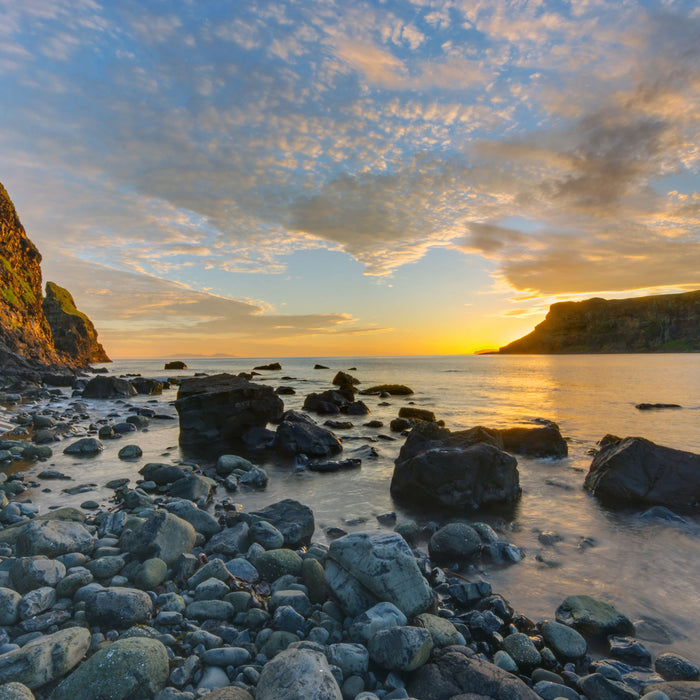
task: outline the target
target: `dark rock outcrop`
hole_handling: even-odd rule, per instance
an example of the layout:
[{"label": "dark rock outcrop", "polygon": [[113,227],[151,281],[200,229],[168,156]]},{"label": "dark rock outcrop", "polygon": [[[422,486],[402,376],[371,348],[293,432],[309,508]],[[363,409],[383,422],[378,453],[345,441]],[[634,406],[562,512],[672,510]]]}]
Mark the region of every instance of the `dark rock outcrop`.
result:
[{"label": "dark rock outcrop", "polygon": [[130,397],[137,395],[137,390],[128,380],[111,376],[98,376],[91,379],[86,385],[82,393],[83,398],[107,399],[112,398]]},{"label": "dark rock outcrop", "polygon": [[164,364],[164,370],[182,370],[187,369],[187,365],[181,361],[171,361]]},{"label": "dark rock outcrop", "polygon": [[558,428],[554,425],[533,428],[519,427],[499,430],[505,450],[524,456],[539,458],[562,458],[568,456],[568,447]]},{"label": "dark rock outcrop", "polygon": [[87,316],[76,308],[72,295],[65,289],[50,281],[46,285],[46,295],[42,304],[44,313],[51,329],[55,346],[58,350],[67,354],[81,365],[96,363],[112,362],[97,339],[97,333],[93,324]]},{"label": "dark rock outcrop", "polygon": [[629,299],[609,300],[594,298],[579,302],[563,302],[552,305],[544,321],[536,326],[531,333],[499,349],[499,353],[516,354],[675,352],[700,352],[700,290],[686,293],[650,296]]},{"label": "dark rock outcrop", "polygon": [[[24,381],[57,383],[63,385],[71,384],[70,377],[77,368],[86,366],[91,360],[81,352],[73,353],[73,348],[56,341],[44,310],[42,290],[41,255],[36,247],[29,239],[5,188],[0,183],[0,372],[9,382],[19,379]],[[94,333],[94,328],[87,317],[80,315],[88,322]]]},{"label": "dark rock outcrop", "polygon": [[271,387],[256,384],[244,378],[225,374],[187,379],[181,383],[175,404],[180,420],[180,445],[188,450],[206,452],[239,444],[245,432],[254,427],[265,427],[268,422],[277,422],[282,418],[283,402]]},{"label": "dark rock outcrop", "polygon": [[342,449],[342,443],[332,432],[318,425],[306,414],[294,411],[289,411],[284,414],[283,419],[277,429],[275,444],[280,451],[290,455],[304,454],[310,457],[326,457],[339,453]]},{"label": "dark rock outcrop", "polygon": [[645,506],[660,505],[675,509],[700,508],[700,455],[658,445],[644,438],[629,437],[617,442],[610,442],[595,455],[584,483],[584,487],[600,498]]},{"label": "dark rock outcrop", "polygon": [[398,499],[451,507],[472,509],[495,503],[510,502],[518,498],[521,492],[516,459],[498,447],[503,444],[496,432],[479,427],[453,433],[432,423],[419,422],[412,430],[397,457],[391,483],[391,494]]}]

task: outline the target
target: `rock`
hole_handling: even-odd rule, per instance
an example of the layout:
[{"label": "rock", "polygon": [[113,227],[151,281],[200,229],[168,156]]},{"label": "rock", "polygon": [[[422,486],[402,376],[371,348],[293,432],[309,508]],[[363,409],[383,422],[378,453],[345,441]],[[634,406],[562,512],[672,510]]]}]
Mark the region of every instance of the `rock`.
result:
[{"label": "rock", "polygon": [[19,620],[19,605],[21,601],[21,595],[13,589],[0,587],[0,626],[10,626],[16,624]]},{"label": "rock", "polygon": [[343,673],[344,678],[353,675],[364,675],[367,673],[369,661],[369,653],[366,647],[362,644],[348,643],[330,644],[327,649],[327,658],[329,663],[340,668]]},{"label": "rock", "polygon": [[386,669],[404,672],[413,671],[427,662],[433,647],[433,642],[429,631],[425,629],[411,626],[401,626],[377,632],[369,641],[369,650],[370,656],[374,662]]},{"label": "rock", "polygon": [[433,595],[429,585],[422,575],[406,541],[399,534],[376,532],[372,533],[353,533],[331,543],[326,564],[326,580],[330,590],[348,614],[356,616],[381,601],[391,602],[406,615],[411,617],[429,609],[433,603]]},{"label": "rock", "polygon": [[83,456],[93,456],[98,454],[103,451],[104,447],[100,441],[94,438],[83,438],[68,446],[63,450],[64,454]]},{"label": "rock", "polygon": [[181,361],[172,361],[164,363],[164,370],[182,370],[187,369],[187,365]]},{"label": "rock", "polygon": [[666,694],[670,700],[700,700],[700,682],[696,681],[673,681],[675,682],[654,683],[645,687],[644,690],[647,693],[654,691]]},{"label": "rock", "polygon": [[608,603],[587,595],[574,595],[566,598],[556,610],[556,620],[561,623],[572,627],[588,639],[605,637],[616,634],[625,635],[634,634],[634,627],[629,619]]},{"label": "rock", "polygon": [[15,590],[22,594],[45,585],[55,587],[66,574],[66,567],[62,562],[43,558],[20,557],[13,560],[10,566],[10,575]]},{"label": "rock", "polygon": [[18,556],[28,556],[45,555],[49,557],[54,557],[73,552],[88,553],[93,549],[94,539],[88,530],[80,522],[56,520],[37,520],[30,521],[22,530],[16,539],[16,551]]},{"label": "rock", "polygon": [[249,533],[251,541],[258,543],[267,550],[283,548],[284,542],[284,536],[279,530],[270,523],[263,520],[254,523],[250,526]]},{"label": "rock", "polygon": [[540,653],[528,635],[521,633],[513,633],[504,638],[503,643],[503,648],[515,662],[521,671],[527,672],[538,666],[542,661]]},{"label": "rock", "polygon": [[506,451],[529,457],[542,458],[565,458],[568,454],[568,444],[561,435],[558,427],[554,425],[533,428],[519,427],[499,430]]},{"label": "rock", "polygon": [[404,385],[396,384],[384,384],[380,385],[376,385],[359,392],[364,395],[383,394],[396,395],[410,395],[414,393],[412,389]]},{"label": "rock", "polygon": [[32,617],[40,614],[52,607],[56,600],[56,593],[54,588],[44,586],[28,592],[23,595],[19,605],[19,615],[22,620],[26,620]]},{"label": "rock", "polygon": [[159,485],[164,485],[172,483],[185,477],[191,470],[178,465],[158,463],[148,463],[139,469],[139,473],[143,476],[145,481],[152,481]]},{"label": "rock", "polygon": [[137,391],[128,380],[112,376],[98,376],[89,380],[82,392],[82,398],[103,399],[131,397],[136,395]]},{"label": "rock", "polygon": [[331,383],[336,386],[343,387],[348,386],[352,387],[361,384],[360,380],[357,379],[349,374],[342,371],[338,371]]},{"label": "rock", "polygon": [[657,656],[654,666],[655,670],[667,681],[692,681],[697,680],[700,676],[700,669],[694,664],[687,659],[675,653],[664,653]]},{"label": "rock", "polygon": [[282,370],[282,365],[278,362],[275,362],[259,366],[252,368],[256,371],[260,370],[265,371],[278,371]]},{"label": "rock", "polygon": [[236,455],[220,455],[217,460],[215,468],[218,475],[225,477],[231,474],[236,470],[248,471],[254,468],[254,464],[248,460]]},{"label": "rock", "polygon": [[521,495],[516,459],[492,444],[480,441],[483,435],[475,429],[453,433],[432,423],[420,422],[413,428],[396,459],[391,484],[391,494],[399,499],[456,508],[475,508],[499,502],[511,502]]},{"label": "rock", "polygon": [[98,587],[87,591],[80,597],[85,600],[87,617],[91,624],[102,625],[111,628],[125,629],[134,625],[145,623],[151,616],[153,612],[153,601],[145,591],[123,587],[113,586],[109,588]]},{"label": "rock", "polygon": [[152,590],[164,582],[167,576],[167,565],[162,559],[158,558],[148,559],[142,563],[134,577],[134,581],[135,585],[144,590]]},{"label": "rock", "polygon": [[302,559],[297,553],[289,549],[277,549],[263,552],[255,559],[254,565],[262,579],[266,581],[271,582],[284,575],[298,576],[300,574],[302,565]]},{"label": "rock", "polygon": [[351,458],[350,459],[334,461],[322,460],[324,461],[315,460],[308,463],[307,468],[311,471],[322,473],[334,473],[340,471],[345,471],[360,468],[361,466],[361,459]]},{"label": "rock", "polygon": [[427,613],[422,613],[416,617],[415,624],[424,628],[430,633],[434,647],[443,647],[465,643],[464,637],[449,620]]},{"label": "rock", "polygon": [[181,383],[175,404],[180,420],[180,445],[185,449],[208,453],[216,449],[220,450],[240,443],[245,432],[254,427],[264,428],[268,422],[277,422],[282,418],[283,402],[271,387],[253,383],[244,378],[225,374],[206,377],[198,377],[186,380]]},{"label": "rock", "polygon": [[678,409],[682,408],[679,404],[663,403],[640,403],[635,406],[636,409],[641,410],[667,409]]},{"label": "rock", "polygon": [[480,552],[481,540],[478,533],[471,527],[465,523],[455,522],[446,525],[435,532],[429,542],[429,553],[432,560],[437,564],[444,564],[468,561]]},{"label": "rock", "polygon": [[357,616],[350,627],[349,634],[351,639],[359,643],[367,645],[373,636],[380,631],[407,624],[407,617],[394,604],[387,602],[380,602]]},{"label": "rock", "polygon": [[594,673],[581,678],[578,683],[580,690],[588,696],[597,700],[638,700],[640,696],[638,693],[619,681],[608,678],[600,673]]},{"label": "rock", "polygon": [[419,420],[431,422],[436,422],[435,414],[432,411],[411,406],[405,406],[400,408],[399,413],[399,418],[402,418],[412,420]]},{"label": "rock", "polygon": [[242,688],[235,686],[231,686],[223,688],[217,689],[206,696],[209,700],[254,700],[252,695]]},{"label": "rock", "polygon": [[73,627],[34,639],[18,649],[0,655],[0,684],[14,681],[22,683],[31,689],[35,689],[64,675],[78,664],[89,648],[91,639],[90,632],[84,628]]},{"label": "rock", "polygon": [[121,537],[120,544],[122,549],[144,559],[155,557],[160,557],[170,567],[181,554],[190,552],[195,545],[196,537],[195,531],[191,524],[171,513],[160,511],[152,514],[140,525],[135,530],[127,532]]},{"label": "rock", "polygon": [[424,700],[440,700],[444,698],[463,697],[467,700],[539,700],[542,699],[519,678],[486,661],[477,658],[469,647],[454,646],[435,651],[432,660],[411,674],[405,688],[410,696]]},{"label": "rock", "polygon": [[255,695],[256,700],[298,700],[305,698],[316,700],[342,700],[342,693],[331,671],[325,656],[319,652],[307,649],[288,649],[281,652],[264,666],[261,672]]},{"label": "rock", "polygon": [[587,643],[583,636],[573,628],[555,621],[544,621],[541,626],[541,630],[545,641],[559,659],[566,661],[575,661],[585,655],[587,648]]},{"label": "rock", "polygon": [[135,377],[129,380],[139,395],[160,395],[165,387],[163,382],[153,378],[139,377]]},{"label": "rock", "polygon": [[580,696],[578,692],[562,684],[549,681],[543,680],[537,682],[534,687],[535,692],[544,700],[580,700]]},{"label": "rock", "polygon": [[317,425],[305,414],[293,411],[289,411],[284,414],[284,420],[277,426],[275,444],[280,451],[291,455],[304,454],[310,457],[325,457],[340,452],[342,448],[342,443],[332,432]]},{"label": "rock", "polygon": [[68,677],[58,685],[51,696],[51,700],[102,700],[106,698],[113,700],[129,700],[135,698],[151,698],[165,686],[169,673],[169,665],[166,647],[159,641],[142,637],[132,637],[118,640],[99,650]]},{"label": "rock", "polygon": [[628,637],[621,637],[611,636],[608,638],[609,648],[609,657],[620,660],[625,663],[636,667],[651,668],[651,655],[644,645],[636,640]]},{"label": "rock", "polygon": [[191,472],[182,478],[175,481],[169,486],[168,493],[173,497],[194,501],[208,501],[215,486],[215,482],[208,477]]},{"label": "rock", "polygon": [[27,686],[22,683],[14,682],[10,682],[0,686],[0,700],[35,700],[35,697],[31,690]]},{"label": "rock", "polygon": [[127,461],[139,459],[143,454],[143,453],[139,445],[131,444],[133,445],[126,445],[119,450],[118,454],[118,458]]},{"label": "rock", "polygon": [[285,546],[293,548],[308,544],[315,530],[314,512],[307,506],[293,499],[286,499],[271,504],[260,510],[251,512],[251,515],[259,518],[273,525],[284,537]]},{"label": "rock", "polygon": [[234,556],[239,553],[244,552],[249,548],[249,526],[247,522],[243,521],[237,523],[233,526],[224,529],[210,538],[206,545],[206,551],[221,554],[228,556]]},{"label": "rock", "polygon": [[178,517],[186,521],[192,525],[196,532],[203,534],[207,539],[221,531],[222,527],[214,517],[209,513],[199,508],[196,504],[189,500],[178,499],[169,502],[165,504],[165,508]]},{"label": "rock", "polygon": [[652,504],[661,505],[671,508],[700,507],[700,455],[657,445],[643,438],[629,437],[601,449],[594,457],[584,483],[584,488],[601,498],[646,506]]}]

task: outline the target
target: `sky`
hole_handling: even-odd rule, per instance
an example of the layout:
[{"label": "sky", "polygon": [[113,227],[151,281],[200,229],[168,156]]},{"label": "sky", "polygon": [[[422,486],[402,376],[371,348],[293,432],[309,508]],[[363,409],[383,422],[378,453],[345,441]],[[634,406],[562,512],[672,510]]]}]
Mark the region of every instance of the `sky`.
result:
[{"label": "sky", "polygon": [[700,288],[700,8],[695,0],[215,0],[118,0],[0,0],[0,176],[31,239],[43,254],[43,277],[66,287],[94,323],[111,357],[395,355],[467,353],[500,346],[529,332],[555,301],[679,292]]}]

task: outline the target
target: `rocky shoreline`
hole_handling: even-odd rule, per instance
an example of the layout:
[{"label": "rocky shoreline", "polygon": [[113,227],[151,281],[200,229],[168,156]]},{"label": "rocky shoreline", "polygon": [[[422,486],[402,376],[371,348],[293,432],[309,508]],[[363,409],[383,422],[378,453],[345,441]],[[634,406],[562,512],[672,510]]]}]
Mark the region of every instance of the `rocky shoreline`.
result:
[{"label": "rocky shoreline", "polygon": [[[635,637],[634,623],[591,591],[566,598],[548,620],[533,621],[516,610],[469,566],[476,561],[516,562],[521,554],[484,523],[456,519],[445,525],[422,528],[389,512],[377,517],[383,529],[342,535],[329,544],[319,541],[313,511],[290,498],[250,512],[245,507],[245,490],[265,488],[267,473],[235,452],[225,451],[205,473],[195,462],[149,463],[140,468],[140,484],[111,483],[115,499],[108,505],[86,500],[82,509],[60,508],[44,514],[23,499],[25,474],[1,472],[0,551],[0,698],[183,698],[290,700],[294,698],[456,700],[564,698],[674,700],[700,697],[697,662],[669,653],[653,656]],[[5,402],[36,401],[29,412],[19,403],[4,416],[18,425],[12,436],[0,439],[0,460],[47,460],[58,443],[89,459],[103,441],[119,433],[127,438],[157,419],[157,412],[141,406],[124,419],[93,420],[77,393],[71,410],[60,415],[50,404],[62,391],[36,388],[3,396]],[[413,469],[441,439],[470,454],[476,441],[414,417],[408,427],[418,427],[400,462]],[[279,415],[282,437],[301,455],[300,437],[317,436],[312,419]],[[360,410],[353,396],[315,395],[315,405],[336,405],[339,413]],[[322,442],[330,452],[298,463],[298,468],[333,463],[333,441]],[[488,456],[504,441],[524,438],[504,433],[489,435]],[[47,434],[70,436],[74,427],[83,425],[85,437],[54,443]],[[123,414],[131,390],[119,383],[126,395],[107,401]],[[120,449],[120,459],[139,459],[137,444]],[[617,460],[631,446],[609,441]],[[259,443],[274,439],[248,423]],[[159,390],[152,382],[135,382],[144,393]],[[42,479],[61,478],[47,469]]]}]

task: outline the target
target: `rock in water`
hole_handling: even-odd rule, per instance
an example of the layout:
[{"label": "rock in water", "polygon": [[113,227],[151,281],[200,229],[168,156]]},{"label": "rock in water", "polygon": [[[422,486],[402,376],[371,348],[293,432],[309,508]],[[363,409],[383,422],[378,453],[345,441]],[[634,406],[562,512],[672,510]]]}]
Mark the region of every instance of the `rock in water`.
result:
[{"label": "rock in water", "polygon": [[92,656],[58,686],[51,696],[52,700],[102,700],[106,698],[113,700],[127,700],[133,698],[151,698],[165,686],[169,672],[168,654],[165,645],[154,639],[133,637],[121,639],[100,650]]},{"label": "rock in water", "polygon": [[85,398],[93,398],[100,399],[119,398],[135,396],[137,392],[133,385],[125,379],[111,376],[98,376],[91,379],[84,388],[82,395]]},{"label": "rock in water", "polygon": [[58,350],[67,353],[82,365],[93,363],[111,362],[104,349],[97,339],[97,333],[93,324],[89,318],[78,310],[71,294],[65,289],[52,282],[46,282],[46,295],[43,301],[43,310],[52,332],[55,345]]},{"label": "rock in water", "polygon": [[289,411],[284,414],[284,419],[277,428],[275,443],[279,450],[291,455],[302,454],[312,457],[325,457],[340,452],[342,448],[342,443],[332,432],[315,424],[313,420],[304,414],[296,411]]},{"label": "rock in water", "polygon": [[357,616],[381,601],[391,602],[409,618],[429,609],[433,602],[433,595],[428,583],[422,575],[410,549],[404,539],[396,533],[370,533],[353,533],[332,542],[329,549],[326,567],[326,581],[332,593],[338,600],[341,606],[349,615]]},{"label": "rock in water", "polygon": [[196,452],[208,453],[216,449],[222,449],[239,444],[244,433],[251,428],[266,426],[268,422],[275,422],[281,419],[283,411],[283,402],[271,387],[256,384],[244,378],[226,374],[219,374],[207,377],[197,377],[183,381],[180,386],[175,404],[180,420],[180,444],[183,448]]},{"label": "rock in water", "polygon": [[0,684],[15,681],[34,689],[59,678],[76,666],[87,651],[91,640],[90,631],[80,627],[72,627],[34,640],[20,648],[0,655]]},{"label": "rock in water", "polygon": [[519,427],[500,430],[499,432],[503,440],[505,450],[524,456],[539,458],[562,458],[568,456],[568,446],[557,427],[553,425],[534,428]]},{"label": "rock in water", "polygon": [[[420,422],[413,428],[397,457],[391,483],[391,492],[394,497],[407,501],[414,501],[458,508],[474,509],[489,504],[513,501],[520,496],[519,476],[516,459],[494,445],[501,439],[484,429],[479,428],[453,433],[432,423]],[[481,441],[484,437],[493,441],[489,442]]]},{"label": "rock in water", "polygon": [[628,618],[607,602],[587,595],[574,595],[566,598],[556,611],[556,621],[571,626],[586,638],[605,638],[613,634],[626,635],[634,635],[634,626]]},{"label": "rock in water", "polygon": [[325,656],[319,652],[306,649],[288,649],[280,653],[263,667],[256,691],[256,700],[298,700],[302,698],[317,700],[342,700],[342,693],[331,671]]},{"label": "rock in water", "polygon": [[618,442],[607,445],[596,454],[584,482],[584,487],[599,497],[647,506],[652,504],[681,509],[700,506],[700,455],[658,445],[644,438],[628,437]]}]

